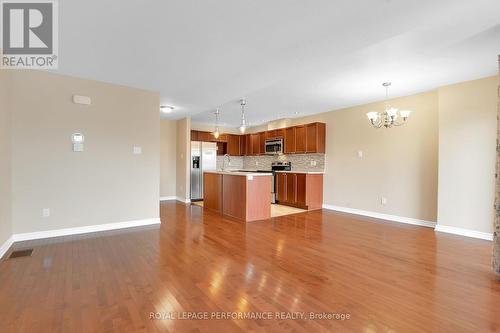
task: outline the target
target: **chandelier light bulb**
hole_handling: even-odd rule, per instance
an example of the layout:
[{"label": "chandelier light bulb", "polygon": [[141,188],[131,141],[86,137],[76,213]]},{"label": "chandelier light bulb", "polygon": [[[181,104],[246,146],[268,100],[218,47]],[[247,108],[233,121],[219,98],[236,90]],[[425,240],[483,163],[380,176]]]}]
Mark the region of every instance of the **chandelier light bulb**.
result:
[{"label": "chandelier light bulb", "polygon": [[369,112],[366,114],[369,120],[371,121],[375,121],[377,120],[379,116],[378,112]]},{"label": "chandelier light bulb", "polygon": [[241,134],[244,134],[246,129],[246,125],[245,124],[241,124],[241,126],[239,128]]},{"label": "chandelier light bulb", "polygon": [[220,135],[220,133],[218,127],[216,127],[214,132],[213,134],[215,139],[218,139]]},{"label": "chandelier light bulb", "polygon": [[401,117],[405,119],[409,118],[410,115],[412,111],[410,110],[401,110],[400,113]]}]

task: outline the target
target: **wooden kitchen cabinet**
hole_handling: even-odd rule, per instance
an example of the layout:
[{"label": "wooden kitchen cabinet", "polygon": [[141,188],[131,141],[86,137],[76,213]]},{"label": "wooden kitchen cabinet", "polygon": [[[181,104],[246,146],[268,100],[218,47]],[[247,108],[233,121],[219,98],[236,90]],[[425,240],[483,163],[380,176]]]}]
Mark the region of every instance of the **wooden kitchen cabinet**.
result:
[{"label": "wooden kitchen cabinet", "polygon": [[276,199],[279,203],[283,203],[286,202],[286,173],[276,173],[275,178],[276,176],[276,190],[275,188],[276,194]]},{"label": "wooden kitchen cabinet", "polygon": [[245,135],[237,135],[239,136],[240,152],[239,156],[245,156],[246,154],[246,142],[247,136]]},{"label": "wooden kitchen cabinet", "polygon": [[306,152],[307,138],[306,134],[307,134],[306,130],[306,126],[302,125],[304,126],[296,126],[295,129],[295,153],[304,153]]},{"label": "wooden kitchen cabinet", "polygon": [[284,153],[286,154],[295,153],[295,142],[296,138],[295,133],[295,127],[290,127],[285,129],[284,134]]},{"label": "wooden kitchen cabinet", "polygon": [[317,122],[308,124],[250,134],[241,135],[233,134],[222,134],[216,140],[212,132],[191,130],[191,141],[222,142],[226,146],[220,145],[221,148],[219,152],[225,151],[232,156],[252,156],[265,154],[265,141],[268,139],[283,138],[284,144],[284,154],[303,153],[325,153],[326,129],[326,124]]},{"label": "wooden kitchen cabinet", "polygon": [[308,210],[321,209],[323,201],[323,174],[296,173],[290,172],[291,173],[277,172],[276,175],[276,199],[279,204],[296,207]]},{"label": "wooden kitchen cabinet", "polygon": [[286,176],[286,203],[292,205],[296,204],[296,174],[294,173],[287,173]]},{"label": "wooden kitchen cabinet", "polygon": [[326,125],[323,123],[312,123],[306,125],[306,153],[325,153],[326,129]]},{"label": "wooden kitchen cabinet", "polygon": [[260,132],[259,135],[259,154],[265,154],[265,148],[266,132]]},{"label": "wooden kitchen cabinet", "polygon": [[252,149],[252,154],[250,155],[259,155],[260,151],[260,137],[259,133],[252,133],[254,134],[250,134],[250,137]]},{"label": "wooden kitchen cabinet", "polygon": [[251,156],[252,154],[252,142],[250,133],[245,135],[246,146],[246,150],[245,155],[247,156]]},{"label": "wooden kitchen cabinet", "polygon": [[239,156],[241,155],[240,150],[240,140],[241,136],[237,135],[229,134],[227,136],[227,153],[231,156]]}]

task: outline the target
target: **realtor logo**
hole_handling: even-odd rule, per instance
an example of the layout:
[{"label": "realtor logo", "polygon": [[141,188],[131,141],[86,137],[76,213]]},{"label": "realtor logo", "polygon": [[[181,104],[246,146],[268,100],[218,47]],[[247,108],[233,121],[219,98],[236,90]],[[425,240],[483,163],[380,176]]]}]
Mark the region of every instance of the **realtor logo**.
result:
[{"label": "realtor logo", "polygon": [[2,20],[1,29],[2,46],[0,67],[12,69],[20,68],[53,69],[57,69],[58,35],[58,27],[57,2],[54,0],[34,0],[27,2],[12,0],[0,0],[1,8],[1,16]]}]

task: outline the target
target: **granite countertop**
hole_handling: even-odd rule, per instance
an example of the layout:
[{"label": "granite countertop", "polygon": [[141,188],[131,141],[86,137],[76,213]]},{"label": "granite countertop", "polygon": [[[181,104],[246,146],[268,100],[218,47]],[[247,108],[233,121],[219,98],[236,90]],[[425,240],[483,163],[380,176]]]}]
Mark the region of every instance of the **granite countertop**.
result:
[{"label": "granite countertop", "polygon": [[309,174],[324,174],[324,171],[305,171],[295,170],[287,171],[282,170],[278,171],[275,172],[279,173],[292,173]]},{"label": "granite countertop", "polygon": [[267,172],[259,172],[249,171],[233,170],[229,170],[221,171],[217,170],[213,170],[211,171],[205,171],[203,172],[210,173],[223,174],[227,175],[246,176],[271,176],[272,172],[271,171]]}]

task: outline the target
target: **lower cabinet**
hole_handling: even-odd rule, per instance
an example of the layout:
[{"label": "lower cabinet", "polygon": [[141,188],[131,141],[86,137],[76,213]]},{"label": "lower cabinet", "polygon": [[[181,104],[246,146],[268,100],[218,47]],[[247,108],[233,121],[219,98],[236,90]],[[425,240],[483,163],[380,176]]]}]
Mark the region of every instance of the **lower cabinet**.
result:
[{"label": "lower cabinet", "polygon": [[293,173],[283,173],[278,172],[276,175],[276,199],[279,204],[291,206],[309,210],[322,208],[323,198],[323,174]]}]

